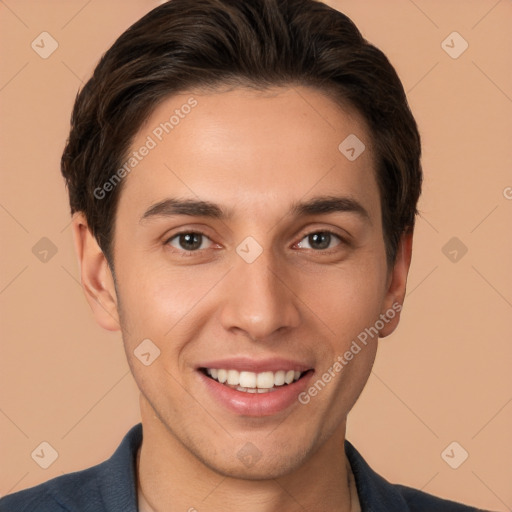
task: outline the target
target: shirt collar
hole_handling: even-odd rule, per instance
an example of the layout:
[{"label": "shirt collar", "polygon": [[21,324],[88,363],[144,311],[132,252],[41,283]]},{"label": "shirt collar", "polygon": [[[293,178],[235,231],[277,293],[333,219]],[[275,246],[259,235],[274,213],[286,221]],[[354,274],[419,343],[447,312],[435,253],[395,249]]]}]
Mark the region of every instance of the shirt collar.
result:
[{"label": "shirt collar", "polygon": [[[97,483],[107,511],[137,512],[137,486],[136,463],[137,452],[142,442],[143,432],[141,422],[130,429],[119,446],[110,459],[100,465]],[[391,510],[407,510],[407,504],[399,492],[386,480],[372,470],[357,450],[349,441],[345,440],[345,451],[353,472],[362,512],[385,512]]]},{"label": "shirt collar", "polygon": [[373,471],[353,445],[349,441],[345,440],[345,451],[353,472],[362,512],[386,512],[390,510],[409,510],[408,506],[401,494],[395,487],[382,477]]}]

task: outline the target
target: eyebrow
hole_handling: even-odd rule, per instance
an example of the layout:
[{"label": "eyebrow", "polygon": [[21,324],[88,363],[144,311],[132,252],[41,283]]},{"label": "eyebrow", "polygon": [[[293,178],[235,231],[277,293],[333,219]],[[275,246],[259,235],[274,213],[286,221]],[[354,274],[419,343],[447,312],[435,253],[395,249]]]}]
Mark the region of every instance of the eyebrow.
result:
[{"label": "eyebrow", "polygon": [[311,199],[307,201],[295,203],[291,209],[291,214],[297,216],[319,215],[344,212],[356,214],[366,221],[371,221],[368,211],[363,207],[361,203],[354,199],[349,197],[327,196],[319,196]]},{"label": "eyebrow", "polygon": [[[149,207],[141,217],[140,222],[157,217],[168,217],[180,215],[226,220],[233,216],[233,211],[224,209],[220,206],[214,203],[208,201],[188,199],[168,198]],[[318,215],[324,215],[343,212],[356,214],[364,220],[371,222],[370,216],[367,210],[356,200],[350,197],[328,196],[319,196],[306,201],[301,201],[293,203],[289,213],[293,216],[298,217]]]},{"label": "eyebrow", "polygon": [[153,217],[166,217],[180,215],[208,217],[215,219],[225,219],[230,217],[231,215],[216,204],[208,201],[186,199],[168,198],[153,205],[141,216],[140,222]]}]

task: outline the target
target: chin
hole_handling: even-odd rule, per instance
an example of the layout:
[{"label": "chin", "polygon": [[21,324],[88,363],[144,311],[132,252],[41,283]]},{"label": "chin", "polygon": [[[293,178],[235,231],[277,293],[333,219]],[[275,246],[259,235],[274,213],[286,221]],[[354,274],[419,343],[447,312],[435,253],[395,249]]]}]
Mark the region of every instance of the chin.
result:
[{"label": "chin", "polygon": [[[307,456],[306,450],[296,446],[281,447],[281,450],[269,442],[260,450],[256,447],[257,441],[241,441],[237,440],[223,450],[218,450],[215,458],[206,458],[196,452],[196,457],[200,458],[204,464],[217,473],[227,477],[248,480],[266,480],[283,477],[291,473],[303,465]],[[237,447],[231,451],[233,445]],[[260,446],[264,445],[263,441]]]},{"label": "chin", "polygon": [[274,460],[270,462],[263,459],[263,458],[251,465],[238,462],[234,464],[230,461],[216,461],[212,464],[209,464],[208,461],[202,461],[211,469],[222,476],[237,479],[256,481],[269,480],[282,477],[294,471],[301,463],[297,461],[295,464],[289,457],[284,457],[280,460]]}]

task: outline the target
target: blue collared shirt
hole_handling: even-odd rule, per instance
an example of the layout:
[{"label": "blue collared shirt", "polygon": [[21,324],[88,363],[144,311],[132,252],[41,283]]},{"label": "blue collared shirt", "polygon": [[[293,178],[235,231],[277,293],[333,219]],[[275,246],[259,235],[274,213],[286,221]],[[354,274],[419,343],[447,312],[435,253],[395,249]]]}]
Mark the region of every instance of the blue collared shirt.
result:
[{"label": "blue collared shirt", "polygon": [[[0,512],[137,512],[136,455],[142,441],[142,424],[138,423],[129,431],[111,458],[96,466],[80,471],[61,476],[39,485],[7,496],[0,500]],[[412,488],[390,483],[373,471],[349,441],[345,441],[345,448],[355,479],[362,512],[477,512],[478,509],[438,498]]]}]

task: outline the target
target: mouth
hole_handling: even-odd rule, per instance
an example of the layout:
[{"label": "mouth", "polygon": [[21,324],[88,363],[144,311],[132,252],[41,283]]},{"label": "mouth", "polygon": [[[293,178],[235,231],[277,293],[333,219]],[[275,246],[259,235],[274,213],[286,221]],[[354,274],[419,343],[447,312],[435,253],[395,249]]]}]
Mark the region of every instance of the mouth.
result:
[{"label": "mouth", "polygon": [[212,405],[233,413],[238,417],[270,417],[301,404],[297,400],[298,395],[307,388],[315,372],[314,367],[305,362],[274,356],[259,359],[240,356],[200,362],[195,369],[204,390],[212,401]]},{"label": "mouth", "polygon": [[314,370],[310,369],[305,371],[289,370],[267,371],[260,372],[240,371],[234,369],[214,368],[199,368],[199,371],[209,378],[229,388],[245,393],[256,393],[261,394],[275,392],[300,380],[307,374]]}]

